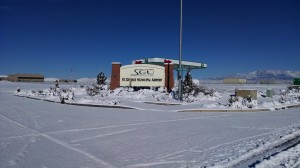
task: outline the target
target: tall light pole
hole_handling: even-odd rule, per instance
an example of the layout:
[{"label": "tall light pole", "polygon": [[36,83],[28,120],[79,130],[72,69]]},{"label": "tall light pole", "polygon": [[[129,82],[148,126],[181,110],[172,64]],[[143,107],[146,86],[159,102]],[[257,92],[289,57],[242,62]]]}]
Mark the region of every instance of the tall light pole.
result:
[{"label": "tall light pole", "polygon": [[179,99],[181,102],[182,98],[182,0],[180,0],[180,33],[179,37],[180,35],[179,44],[179,64],[178,77],[178,81],[179,95]]},{"label": "tall light pole", "polygon": [[74,82],[73,81],[73,69],[71,68],[70,70],[71,74],[69,75],[71,75],[70,79],[70,83]]}]

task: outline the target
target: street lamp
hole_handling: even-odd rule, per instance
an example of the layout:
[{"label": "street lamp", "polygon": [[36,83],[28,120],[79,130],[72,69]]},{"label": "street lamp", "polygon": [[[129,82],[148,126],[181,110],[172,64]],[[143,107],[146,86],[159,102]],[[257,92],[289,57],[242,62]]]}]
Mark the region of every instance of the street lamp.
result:
[{"label": "street lamp", "polygon": [[181,102],[182,100],[182,1],[184,0],[180,0],[180,33],[179,37],[180,35],[179,46],[179,63],[178,78],[179,96],[180,97],[178,97]]}]

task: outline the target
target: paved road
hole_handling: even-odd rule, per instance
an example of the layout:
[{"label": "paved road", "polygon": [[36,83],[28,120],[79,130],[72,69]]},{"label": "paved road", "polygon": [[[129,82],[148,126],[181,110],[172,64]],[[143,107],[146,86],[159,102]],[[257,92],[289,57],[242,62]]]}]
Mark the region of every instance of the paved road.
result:
[{"label": "paved road", "polygon": [[300,109],[295,109],[271,112],[239,113],[182,113],[168,112],[164,110],[158,111],[145,111],[72,106],[27,99],[13,96],[7,92],[0,92],[0,167],[178,167],[210,165],[217,162],[221,163],[240,153],[244,153],[263,141],[269,141],[288,132],[292,128],[300,125]]}]

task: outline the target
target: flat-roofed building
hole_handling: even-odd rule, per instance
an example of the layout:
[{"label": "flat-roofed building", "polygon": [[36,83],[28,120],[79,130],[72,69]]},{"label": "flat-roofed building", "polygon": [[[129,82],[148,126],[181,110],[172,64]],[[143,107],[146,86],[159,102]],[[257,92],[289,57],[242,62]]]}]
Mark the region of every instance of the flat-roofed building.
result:
[{"label": "flat-roofed building", "polygon": [[7,80],[7,76],[5,75],[0,75],[0,81],[5,80]]},{"label": "flat-roofed building", "polygon": [[7,80],[13,82],[44,82],[44,76],[40,74],[14,74],[12,75],[8,75]]},{"label": "flat-roofed building", "polygon": [[247,80],[246,79],[234,78],[227,78],[223,80],[223,83],[226,84],[246,84]]},{"label": "flat-roofed building", "polygon": [[276,80],[268,79],[263,79],[259,81],[259,84],[275,84],[278,82]]}]

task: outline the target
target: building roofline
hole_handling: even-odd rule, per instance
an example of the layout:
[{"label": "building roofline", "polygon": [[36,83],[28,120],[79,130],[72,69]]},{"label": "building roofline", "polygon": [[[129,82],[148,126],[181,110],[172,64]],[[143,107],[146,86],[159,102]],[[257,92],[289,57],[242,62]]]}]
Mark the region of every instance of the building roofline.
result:
[{"label": "building roofline", "polygon": [[[136,59],[139,60],[144,64],[148,63],[151,64],[159,64],[163,65],[165,60],[168,59],[166,60],[171,60],[173,64],[174,69],[178,69],[179,67],[179,60],[174,59],[160,58],[145,58],[141,59]],[[182,61],[182,65],[183,69],[190,69],[188,70],[195,69],[200,69],[207,68],[207,64],[198,62],[186,61]],[[135,60],[134,61],[133,59],[132,64],[135,64]]]}]

